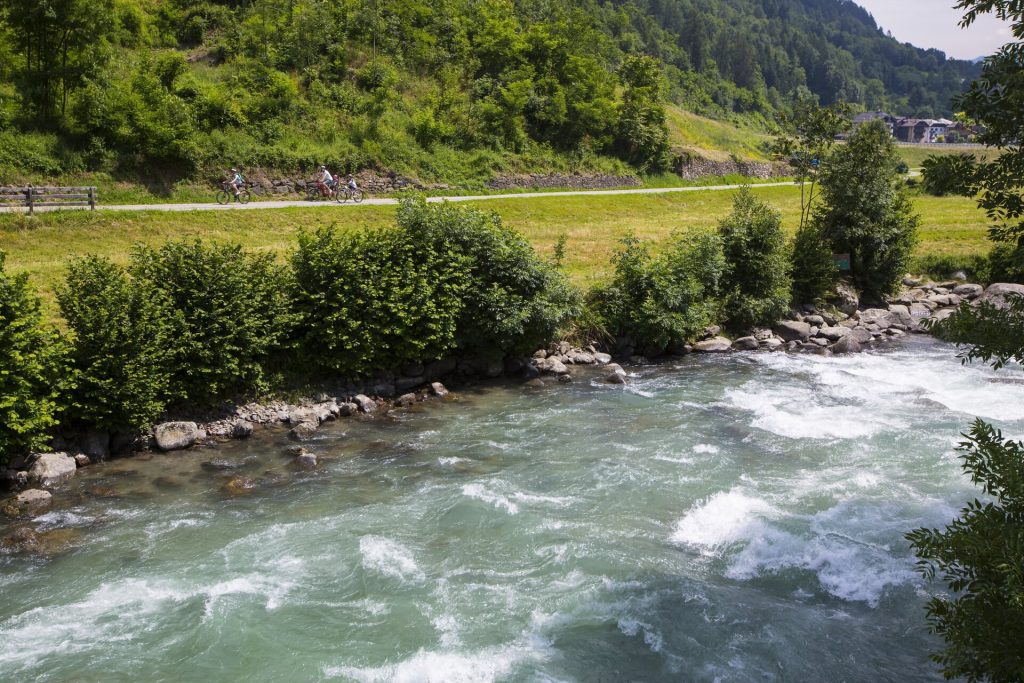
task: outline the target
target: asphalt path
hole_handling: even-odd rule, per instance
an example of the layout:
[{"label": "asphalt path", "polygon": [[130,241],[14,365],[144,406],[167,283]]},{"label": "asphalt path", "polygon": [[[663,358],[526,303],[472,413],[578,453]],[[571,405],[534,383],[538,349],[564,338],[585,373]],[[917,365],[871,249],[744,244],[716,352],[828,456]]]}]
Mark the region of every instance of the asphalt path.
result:
[{"label": "asphalt path", "polygon": [[[351,202],[340,204],[333,200],[281,200],[253,201],[247,204],[232,203],[223,206],[214,202],[204,203],[141,204],[110,205],[97,204],[96,211],[155,211],[170,212],[258,210],[292,208],[336,207],[340,208],[373,205],[395,205],[400,200],[393,198],[368,198],[358,205]],[[511,199],[531,199],[571,197],[648,195],[688,192],[727,191],[740,189],[744,184],[608,190],[555,191],[547,192],[529,192],[502,194],[428,197],[427,201],[432,203],[449,202],[470,202]],[[759,184],[750,185],[756,188],[791,186],[795,184],[791,181]],[[39,207],[36,212],[79,209],[88,210],[88,207]],[[0,207],[0,212],[24,212],[28,210],[23,207]]]}]

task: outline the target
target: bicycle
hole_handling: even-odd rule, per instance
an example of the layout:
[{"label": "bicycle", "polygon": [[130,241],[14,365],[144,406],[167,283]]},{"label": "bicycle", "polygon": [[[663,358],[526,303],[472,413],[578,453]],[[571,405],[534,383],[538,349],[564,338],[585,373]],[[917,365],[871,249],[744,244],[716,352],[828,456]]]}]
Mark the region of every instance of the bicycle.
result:
[{"label": "bicycle", "polygon": [[[306,187],[306,199],[310,201],[318,201],[322,199],[330,199],[333,197],[328,194],[322,194],[317,181],[308,181]],[[327,186],[335,192],[334,197],[338,196],[337,190],[332,184]]]},{"label": "bicycle", "polygon": [[244,187],[239,189],[236,196],[235,190],[231,184],[225,182],[215,196],[218,204],[223,205],[229,204],[232,200],[236,200],[241,204],[247,204],[251,199],[251,194],[249,190]]},{"label": "bicycle", "polygon": [[337,190],[335,198],[338,203],[344,203],[350,200],[356,203],[361,203],[364,198],[364,194],[362,190],[357,188],[353,189],[346,186]]}]

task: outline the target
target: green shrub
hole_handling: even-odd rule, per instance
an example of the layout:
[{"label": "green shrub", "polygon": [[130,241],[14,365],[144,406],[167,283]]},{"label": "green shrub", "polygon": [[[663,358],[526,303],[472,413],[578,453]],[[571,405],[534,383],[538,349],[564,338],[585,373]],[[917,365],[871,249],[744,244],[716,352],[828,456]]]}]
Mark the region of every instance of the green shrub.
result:
[{"label": "green shrub", "polygon": [[728,325],[740,332],[757,325],[771,324],[785,313],[790,302],[792,283],[789,274],[790,265],[782,226],[781,213],[757,198],[745,186],[735,199],[732,213],[720,223],[719,229],[726,266],[721,283],[724,311]]},{"label": "green shrub", "polygon": [[180,317],[181,325],[175,338],[176,368],[172,385],[188,400],[202,403],[237,393],[265,389],[265,366],[272,353],[278,350],[287,337],[292,318],[288,298],[289,288],[286,270],[276,264],[272,254],[243,252],[240,246],[227,244],[208,245],[198,241],[168,243],[158,250],[138,246],[133,253],[133,273],[138,279],[164,294]]},{"label": "green shrub", "polygon": [[879,120],[859,127],[843,145],[837,147],[821,176],[822,206],[815,214],[814,221],[828,238],[835,253],[850,253],[853,280],[867,299],[877,299],[895,292],[908,268],[917,237],[919,218],[913,211],[913,207],[896,169],[899,160],[891,133]]},{"label": "green shrub", "polygon": [[792,300],[797,303],[811,303],[823,298],[830,292],[835,284],[839,272],[834,260],[831,245],[819,225],[811,222],[798,230],[791,246]]},{"label": "green shrub", "polygon": [[163,412],[171,395],[171,376],[175,366],[174,341],[181,324],[166,297],[147,283],[132,279],[124,269],[103,258],[89,257],[71,262],[63,287],[58,292],[58,303],[71,335],[70,359],[75,380],[66,400],[64,422],[98,428],[114,432],[130,432],[148,428]]},{"label": "green shrub", "polygon": [[351,378],[409,363],[439,358],[454,347],[457,320],[462,311],[461,296],[467,280],[465,259],[453,250],[434,252],[431,244],[415,245],[404,231],[393,229],[339,233],[332,227],[298,235],[298,247],[291,258],[295,282],[294,302],[300,317],[298,341],[306,365]]},{"label": "green shrub", "polygon": [[996,242],[989,253],[988,258],[988,282],[1024,283],[1024,247],[1005,242]]},{"label": "green shrub", "polygon": [[0,464],[41,447],[46,443],[48,431],[56,424],[55,416],[59,391],[59,380],[63,375],[62,345],[56,335],[43,327],[39,299],[30,288],[26,274],[11,276],[5,272],[5,254],[0,250]]},{"label": "green shrub", "polygon": [[568,321],[577,307],[577,295],[559,270],[539,258],[531,245],[522,235],[503,225],[496,213],[448,204],[430,205],[421,197],[404,200],[398,212],[398,223],[415,245],[426,245],[430,254],[450,250],[465,266],[466,281],[461,285],[462,304],[456,330],[456,347],[468,353],[498,356],[531,353],[554,338],[560,327]]},{"label": "green shrub", "polygon": [[591,296],[595,307],[600,313],[610,334],[631,339],[646,355],[655,356],[693,339],[708,325],[714,321],[718,310],[716,289],[725,266],[719,237],[706,234],[698,236],[674,236],[670,243],[658,257],[652,257],[646,245],[632,235],[621,240],[619,249],[613,257],[616,272],[611,283],[594,291]]},{"label": "green shrub", "polygon": [[927,193],[936,196],[954,195],[971,196],[975,193],[974,186],[976,182],[977,168],[977,160],[974,155],[966,153],[951,155],[930,155],[922,163],[922,186]]},{"label": "green shrub", "polygon": [[908,272],[917,275],[926,276],[935,280],[943,280],[951,278],[953,274],[961,271],[966,274],[968,280],[983,282],[990,282],[990,272],[989,257],[982,255],[925,255],[916,257],[912,261]]}]

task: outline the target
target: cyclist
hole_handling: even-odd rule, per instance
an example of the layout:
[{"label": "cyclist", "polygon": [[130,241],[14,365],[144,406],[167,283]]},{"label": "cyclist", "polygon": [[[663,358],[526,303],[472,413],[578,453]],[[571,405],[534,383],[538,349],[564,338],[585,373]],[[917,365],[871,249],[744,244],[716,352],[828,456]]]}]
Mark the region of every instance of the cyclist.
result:
[{"label": "cyclist", "polygon": [[317,186],[323,196],[333,196],[334,192],[333,188],[334,182],[334,178],[323,164],[320,168],[320,173],[317,182]]},{"label": "cyclist", "polygon": [[354,191],[358,189],[357,183],[352,174],[348,174],[347,179],[347,185],[348,189]]},{"label": "cyclist", "polygon": [[231,188],[236,199],[238,198],[245,181],[241,174],[240,174],[236,168],[230,168],[229,179],[226,184],[227,186]]}]

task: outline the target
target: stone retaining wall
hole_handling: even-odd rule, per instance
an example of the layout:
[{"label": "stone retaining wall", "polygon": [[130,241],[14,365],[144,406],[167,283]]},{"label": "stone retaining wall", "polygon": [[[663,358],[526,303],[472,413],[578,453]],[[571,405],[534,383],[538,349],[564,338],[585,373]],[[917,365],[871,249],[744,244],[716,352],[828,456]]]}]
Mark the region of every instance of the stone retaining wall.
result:
[{"label": "stone retaining wall", "polygon": [[787,163],[779,162],[760,162],[737,159],[726,161],[714,161],[684,153],[676,156],[673,161],[673,171],[682,178],[689,180],[695,180],[703,178],[737,175],[764,180],[783,177],[792,175],[792,170]]},{"label": "stone retaining wall", "polygon": [[643,183],[637,176],[622,176],[603,174],[557,174],[553,173],[545,174],[535,173],[531,174],[508,175],[496,177],[485,184],[487,188],[497,190],[530,189],[602,189],[639,186]]}]

